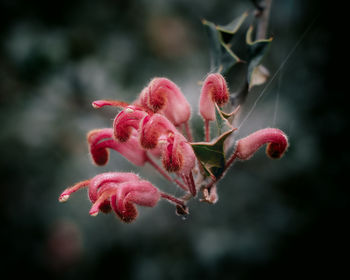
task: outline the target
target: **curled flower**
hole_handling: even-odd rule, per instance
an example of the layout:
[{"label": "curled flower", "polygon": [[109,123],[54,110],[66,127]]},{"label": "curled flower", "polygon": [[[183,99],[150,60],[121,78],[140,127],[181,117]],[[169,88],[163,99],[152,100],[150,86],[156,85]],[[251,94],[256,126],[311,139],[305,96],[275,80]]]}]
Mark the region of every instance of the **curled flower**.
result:
[{"label": "curled flower", "polygon": [[[136,180],[140,179],[135,173],[106,172],[108,173],[103,173],[96,176],[91,179],[82,181],[77,183],[70,187],[64,190],[59,197],[59,202],[66,202],[69,198],[71,194],[85,187],[89,187],[88,190],[89,198],[93,203],[97,200],[99,191],[102,186],[107,183],[120,183],[128,181]],[[109,212],[111,209],[108,203],[101,205],[101,211],[105,212]]]},{"label": "curled flower", "polygon": [[192,148],[189,143],[185,140],[181,134],[169,134],[167,138],[161,140],[161,145],[163,146],[162,151],[162,161],[165,168],[168,172],[177,172],[181,174],[189,174],[194,167],[196,158]]},{"label": "curled flower", "polygon": [[113,137],[113,128],[105,128],[103,129],[98,129],[90,131],[87,136],[87,139],[89,146],[90,153],[93,161],[96,165],[104,165],[108,162],[109,156],[109,150],[107,149],[112,149],[118,152],[122,155],[128,160],[132,163],[138,166],[143,166],[147,160],[146,151],[141,147],[138,139],[138,135],[136,131],[132,131],[128,141],[126,142],[122,142],[116,141]]},{"label": "curled flower", "polygon": [[235,153],[238,159],[246,160],[249,159],[262,145],[267,144],[266,151],[267,155],[272,158],[275,159],[281,158],[284,154],[288,147],[288,139],[286,135],[280,130],[275,128],[267,128],[256,131],[248,136],[237,141],[236,151]]},{"label": "curled flower", "polygon": [[117,190],[116,195],[111,198],[111,203],[114,210],[118,215],[124,222],[130,222],[134,220],[137,215],[137,211],[134,204],[147,207],[154,207],[160,199],[160,191],[149,182],[145,180],[141,180],[136,182],[124,183],[119,186]]},{"label": "curled flower", "polygon": [[140,140],[141,146],[147,149],[153,149],[157,146],[158,142],[160,136],[169,134],[170,133],[175,133],[178,131],[174,126],[168,119],[163,116],[159,114],[155,114],[151,116],[149,115],[145,116],[140,125]]},{"label": "curled flower", "polygon": [[137,204],[141,206],[154,207],[160,199],[161,194],[158,189],[149,182],[141,179],[135,174],[131,173],[126,173],[110,172],[100,174],[89,180],[82,181],[67,189],[63,192],[59,198],[59,202],[64,202],[69,198],[70,194],[78,190],[83,187],[88,187],[89,198],[93,204],[90,210],[90,215],[96,216],[99,211],[108,212],[113,208],[114,211],[121,220],[128,223],[134,221],[137,216],[137,210],[134,204]]},{"label": "curled flower", "polygon": [[193,150],[191,146],[182,134],[180,134],[167,118],[159,114],[155,114],[151,116],[147,116],[141,121],[140,128],[140,141],[142,146],[147,149],[159,148],[161,152],[162,162],[165,169],[169,172],[176,172],[183,178],[188,187],[188,190],[195,196],[196,191],[192,175],[192,170],[194,167],[196,158]]},{"label": "curled flower", "polygon": [[205,80],[201,92],[199,106],[200,113],[202,117],[206,120],[211,121],[215,120],[215,108],[214,103],[219,104],[217,105],[221,106],[228,102],[229,96],[228,88],[224,78],[221,74],[217,73],[209,74]]},{"label": "curled flower", "polygon": [[107,184],[102,192],[91,208],[90,211],[90,215],[96,216],[101,206],[107,201],[110,203],[111,207],[120,219],[124,222],[129,223],[135,220],[138,214],[137,210],[134,204],[141,205],[139,206],[154,207],[160,199],[160,191],[149,182],[144,180],[139,180],[137,181],[131,181],[123,183],[118,184],[112,183]]},{"label": "curled flower", "polygon": [[135,103],[149,109],[155,113],[160,113],[164,115],[176,126],[186,123],[189,119],[191,114],[191,109],[190,105],[186,99],[178,86],[167,78],[154,78],[148,85],[147,87],[143,89],[138,99]]},{"label": "curled flower", "polygon": [[133,128],[138,131],[140,121],[147,115],[147,113],[141,109],[136,106],[131,105],[129,106],[128,106],[118,114],[114,120],[113,124],[114,134],[115,138],[121,142],[126,142],[129,138],[132,132],[132,128]]}]

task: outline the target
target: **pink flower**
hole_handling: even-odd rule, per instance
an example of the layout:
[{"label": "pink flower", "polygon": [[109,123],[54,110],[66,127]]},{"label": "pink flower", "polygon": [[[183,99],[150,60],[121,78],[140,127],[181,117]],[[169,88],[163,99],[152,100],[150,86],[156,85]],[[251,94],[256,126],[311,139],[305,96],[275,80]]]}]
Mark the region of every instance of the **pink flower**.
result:
[{"label": "pink flower", "polygon": [[229,94],[226,82],[223,76],[218,73],[213,74],[209,74],[205,80],[201,91],[199,107],[200,113],[202,117],[206,120],[212,121],[215,120],[215,108],[214,103],[216,103],[220,106],[224,105],[229,100]]},{"label": "pink flower", "polygon": [[110,204],[112,209],[123,222],[129,223],[135,220],[138,214],[137,210],[134,204],[137,204],[141,206],[152,207],[156,205],[160,198],[160,191],[149,182],[144,180],[139,180],[137,181],[133,181],[117,184],[112,183],[106,184],[103,191],[91,208],[89,213],[93,216],[97,214],[101,206],[108,201]]},{"label": "pink flower", "polygon": [[93,204],[90,210],[90,215],[96,216],[99,211],[108,212],[112,209],[122,221],[129,223],[135,220],[137,216],[137,210],[134,204],[137,204],[141,206],[154,207],[159,200],[161,194],[158,189],[149,182],[141,179],[136,175],[132,173],[127,173],[110,172],[100,174],[89,180],[82,181],[67,189],[63,192],[59,198],[60,203],[66,201],[72,193],[83,187],[88,187],[89,198]]},{"label": "pink flower", "polygon": [[128,141],[126,142],[122,142],[116,141],[113,137],[113,128],[105,128],[103,129],[99,129],[93,130],[88,133],[87,138],[89,146],[90,153],[93,161],[96,165],[104,165],[108,162],[109,156],[109,150],[107,149],[112,149],[118,152],[125,157],[129,161],[137,166],[143,166],[147,160],[146,152],[140,145],[137,132],[136,131],[132,131]]},{"label": "pink flower", "polygon": [[161,152],[162,162],[165,169],[169,172],[177,172],[187,185],[189,190],[194,197],[196,194],[196,189],[192,175],[192,171],[195,166],[196,157],[191,146],[182,134],[180,134],[176,128],[163,116],[155,113],[154,115],[145,117],[140,124],[140,141],[142,146],[147,149],[159,148]]},{"label": "pink flower", "polygon": [[167,78],[154,78],[148,85],[147,87],[143,89],[138,99],[135,103],[149,109],[155,113],[160,113],[167,117],[176,127],[180,125],[187,122],[190,118],[191,113],[191,109],[190,105],[186,99],[178,86]]},{"label": "pink flower", "polygon": [[195,164],[195,155],[193,149],[183,135],[179,133],[177,129],[163,116],[158,114],[144,117],[140,126],[140,141],[142,146],[147,149],[154,149],[159,143],[162,154],[162,159],[165,169],[170,172],[179,172],[187,175],[193,168]]},{"label": "pink flower", "polygon": [[126,142],[129,138],[132,133],[132,128],[136,130],[138,130],[140,121],[148,114],[137,106],[129,105],[131,106],[128,106],[118,114],[114,120],[113,124],[114,134],[115,138],[121,142]]},{"label": "pink flower", "polygon": [[140,124],[140,140],[141,146],[147,149],[152,149],[156,148],[160,136],[166,136],[170,133],[175,133],[178,131],[173,124],[166,118],[162,115],[158,114],[149,115],[145,116]]},{"label": "pink flower", "polygon": [[262,145],[267,144],[266,151],[267,155],[272,158],[276,159],[281,158],[284,154],[288,147],[288,139],[286,135],[280,130],[275,128],[266,128],[257,131],[249,135],[248,136],[237,141],[236,152],[235,151],[236,156],[240,159],[245,160],[249,159]]},{"label": "pink flower", "polygon": [[71,194],[75,192],[84,187],[90,186],[88,191],[90,200],[94,202],[98,196],[98,191],[101,186],[105,183],[111,182],[118,183],[133,180],[137,180],[138,176],[133,173],[113,172],[108,172],[97,175],[91,179],[79,182],[63,191],[59,198],[59,202],[64,202],[68,200]]},{"label": "pink flower", "polygon": [[163,165],[168,172],[177,172],[181,174],[189,174],[194,167],[196,158],[192,148],[190,144],[185,140],[181,134],[169,134],[168,136],[160,141],[162,147],[162,159]]},{"label": "pink flower", "polygon": [[[106,106],[114,106],[122,109],[115,117],[112,128],[95,129],[88,133],[87,139],[92,160],[97,165],[104,165],[108,163],[110,149],[117,151],[132,163],[138,166],[142,166],[147,162],[167,180],[178,185],[186,193],[180,198],[162,192],[149,182],[130,172],[108,172],[97,175],[90,179],[79,182],[64,190],[59,197],[60,203],[68,200],[71,194],[86,186],[91,204],[90,215],[95,216],[101,211],[106,213],[113,211],[124,222],[129,223],[135,220],[138,214],[136,206],[154,207],[161,198],[175,205],[179,215],[189,215],[187,203],[191,197],[196,197],[197,189],[193,175],[196,175],[196,182],[203,193],[202,201],[210,203],[216,203],[218,199],[217,184],[225,175],[228,169],[237,158],[244,160],[249,159],[262,145],[267,144],[266,153],[272,158],[281,158],[289,146],[287,137],[281,130],[274,128],[262,129],[238,140],[234,149],[227,161],[224,143],[225,139],[234,130],[230,125],[230,130],[220,134],[215,141],[210,142],[210,121],[215,120],[217,106],[222,106],[229,100],[229,94],[226,82],[223,76],[218,73],[208,75],[204,82],[201,92],[199,105],[200,113],[204,120],[205,130],[205,143],[191,143],[193,139],[189,122],[191,111],[190,106],[177,85],[165,78],[154,78],[142,91],[138,99],[131,105],[125,102],[114,100],[97,100],[92,103],[93,107],[98,108]],[[234,116],[238,109],[232,112],[224,117]],[[196,154],[193,149],[198,153],[198,167]],[[213,167],[218,172],[211,172]],[[158,160],[162,162],[163,168]]]}]

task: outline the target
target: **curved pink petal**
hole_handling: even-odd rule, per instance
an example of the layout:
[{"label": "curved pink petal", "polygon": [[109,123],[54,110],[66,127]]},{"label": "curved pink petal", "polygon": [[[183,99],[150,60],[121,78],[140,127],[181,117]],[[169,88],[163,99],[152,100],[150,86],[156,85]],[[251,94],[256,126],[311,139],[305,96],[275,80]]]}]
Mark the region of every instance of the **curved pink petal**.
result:
[{"label": "curved pink petal", "polygon": [[139,142],[138,135],[137,131],[133,130],[128,142],[122,142],[116,141],[113,137],[113,129],[106,128],[104,129],[99,129],[89,132],[87,137],[89,145],[91,155],[93,160],[96,165],[105,165],[108,161],[109,155],[108,148],[117,151],[132,163],[138,166],[143,166],[147,160],[146,152],[141,146]]},{"label": "curved pink petal", "polygon": [[88,194],[90,199],[93,203],[97,200],[99,195],[98,194],[104,184],[109,183],[123,183],[129,181],[136,181],[140,180],[138,176],[135,174],[131,172],[125,173],[127,172],[107,172],[98,175],[92,178],[90,181],[89,189]]},{"label": "curved pink petal", "polygon": [[213,74],[209,74],[205,80],[201,92],[199,106],[200,113],[202,117],[206,120],[210,120],[211,121],[215,120],[215,108],[214,103],[216,103],[220,106],[224,105],[229,100],[229,94],[226,82],[223,76],[217,72]]},{"label": "curved pink petal", "polygon": [[95,201],[90,209],[89,213],[92,217],[97,215],[99,211],[106,212],[107,209],[111,211],[110,201],[110,197],[115,194],[117,189],[118,185],[117,183],[105,183],[101,189],[99,193],[99,195],[96,201]]},{"label": "curved pink petal", "polygon": [[178,86],[173,82],[169,79],[160,77],[161,78],[155,78],[149,83],[147,87],[143,89],[136,103],[141,105],[151,110],[156,113],[160,113],[166,116],[175,126],[179,126],[180,124],[185,123],[190,119],[191,111],[190,105]]},{"label": "curved pink petal", "polygon": [[288,143],[288,139],[286,135],[280,130],[275,128],[266,128],[257,131],[249,135],[248,136],[237,141],[236,152],[235,152],[237,157],[244,160],[249,159],[259,148],[265,144],[267,144],[266,152],[269,157],[276,159],[281,158],[287,149],[289,144]]},{"label": "curved pink petal", "polygon": [[116,193],[111,198],[111,204],[112,208],[121,219],[125,222],[129,223],[136,219],[137,215],[137,210],[134,204],[141,205],[139,206],[154,207],[160,199],[160,191],[149,182],[144,180],[138,181],[132,181],[119,184],[116,189]]},{"label": "curved pink petal", "polygon": [[162,115],[158,114],[153,114],[155,115],[149,116],[149,115],[144,118],[140,124],[140,140],[141,146],[147,149],[153,149],[157,146],[159,137],[163,135],[168,135],[166,134],[178,132],[173,124],[166,118]]},{"label": "curved pink petal", "polygon": [[132,129],[138,130],[140,121],[147,115],[147,113],[139,108],[135,106],[129,106],[126,108],[118,114],[114,120],[113,124],[114,134],[115,138],[121,142],[126,142],[129,138],[132,132]]}]

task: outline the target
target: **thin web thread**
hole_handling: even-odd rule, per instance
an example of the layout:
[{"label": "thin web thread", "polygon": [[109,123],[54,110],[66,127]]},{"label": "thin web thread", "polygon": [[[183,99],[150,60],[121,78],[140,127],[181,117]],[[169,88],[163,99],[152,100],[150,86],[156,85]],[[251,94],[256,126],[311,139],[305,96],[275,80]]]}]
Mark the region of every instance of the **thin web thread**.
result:
[{"label": "thin web thread", "polygon": [[247,114],[238,127],[238,132],[242,126],[247,120],[253,112],[255,109],[258,103],[265,93],[266,91],[269,87],[276,77],[280,72],[288,61],[291,56],[296,50],[297,48],[305,38],[308,33],[311,29],[316,21],[318,17],[317,15],[303,33],[300,37],[299,39],[287,55],[274,74],[263,89],[253,104],[251,108]]},{"label": "thin web thread", "polygon": [[277,88],[275,104],[274,109],[273,122],[273,126],[276,126],[277,118],[278,109],[279,105],[280,92],[282,81],[282,74],[283,74],[282,72],[279,76],[278,81],[278,88]]}]

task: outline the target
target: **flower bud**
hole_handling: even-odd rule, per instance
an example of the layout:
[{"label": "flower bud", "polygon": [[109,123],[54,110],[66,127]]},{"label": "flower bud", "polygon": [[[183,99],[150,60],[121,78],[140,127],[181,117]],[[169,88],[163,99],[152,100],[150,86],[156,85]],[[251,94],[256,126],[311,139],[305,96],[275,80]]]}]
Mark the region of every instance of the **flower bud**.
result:
[{"label": "flower bud", "polygon": [[266,128],[257,131],[249,135],[248,136],[237,141],[236,151],[236,155],[239,159],[246,160],[250,158],[262,145],[267,144],[266,152],[268,156],[274,159],[281,158],[284,154],[288,147],[288,139],[286,135],[280,130],[275,128]]}]

